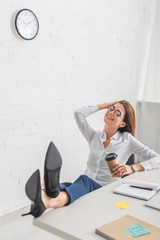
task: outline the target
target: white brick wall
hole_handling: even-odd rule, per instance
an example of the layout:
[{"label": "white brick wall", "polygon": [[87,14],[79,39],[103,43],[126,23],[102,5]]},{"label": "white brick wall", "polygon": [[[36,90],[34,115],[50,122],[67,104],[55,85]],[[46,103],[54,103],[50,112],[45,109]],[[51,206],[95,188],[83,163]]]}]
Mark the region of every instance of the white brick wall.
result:
[{"label": "white brick wall", "polygon": [[[137,95],[137,82],[139,47],[142,43],[140,37],[141,25],[146,5],[150,6],[152,1],[130,0],[117,1],[113,0],[47,0],[43,1],[35,0],[12,1],[8,0],[1,0],[0,15],[0,67],[1,71],[0,80],[0,179],[0,216],[30,203],[24,192],[24,186],[28,178],[35,169],[40,168],[43,178],[43,163],[47,147],[50,141],[54,141],[61,153],[63,160],[63,165],[61,177],[61,181],[71,181],[84,171],[88,152],[87,144],[79,132],[73,118],[73,111],[80,106],[91,104],[96,104],[117,99],[127,99],[135,106]],[[14,20],[17,11],[23,8],[28,8],[34,11],[39,19],[40,29],[38,36],[32,41],[24,41],[15,33]],[[103,111],[90,117],[90,123],[96,128],[103,128]]]}]

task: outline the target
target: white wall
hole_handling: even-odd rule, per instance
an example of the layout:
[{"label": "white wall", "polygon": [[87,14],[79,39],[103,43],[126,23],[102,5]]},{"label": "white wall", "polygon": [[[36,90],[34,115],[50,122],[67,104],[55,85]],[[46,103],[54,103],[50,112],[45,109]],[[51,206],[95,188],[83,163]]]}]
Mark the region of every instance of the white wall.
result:
[{"label": "white wall", "polygon": [[[24,185],[33,171],[40,167],[43,178],[43,163],[47,147],[51,139],[56,144],[63,158],[63,166],[61,176],[61,181],[71,181],[84,171],[88,152],[87,144],[79,132],[74,121],[73,112],[76,108],[86,105],[96,104],[111,100],[128,99],[135,107],[137,96],[137,81],[139,48],[142,43],[141,35],[146,5],[149,7],[152,1],[132,0],[61,0],[47,0],[43,1],[35,0],[19,0],[15,1],[1,0],[0,15],[0,67],[1,71],[0,82],[0,154],[1,158],[0,177],[0,216],[30,203],[24,192]],[[14,20],[17,11],[23,8],[28,8],[34,11],[39,19],[40,27],[39,35],[32,41],[23,40],[15,33]],[[90,123],[96,128],[103,128],[103,111],[90,117]]]}]

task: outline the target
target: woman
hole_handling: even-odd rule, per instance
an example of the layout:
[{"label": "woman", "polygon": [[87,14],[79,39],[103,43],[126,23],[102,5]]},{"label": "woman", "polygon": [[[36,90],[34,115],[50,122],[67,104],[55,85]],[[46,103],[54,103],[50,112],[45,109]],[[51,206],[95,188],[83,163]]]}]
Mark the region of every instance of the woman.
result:
[{"label": "woman", "polygon": [[[131,174],[137,171],[141,171],[160,168],[160,155],[156,153],[135,139],[135,115],[134,110],[130,103],[124,100],[119,102],[106,103],[95,106],[84,107],[76,111],[75,112],[75,119],[80,130],[86,139],[89,145],[89,154],[85,173],[78,178],[74,183],[63,183],[59,185],[59,177],[56,172],[60,173],[61,159],[57,152],[53,155],[59,156],[53,160],[54,157],[48,157],[45,165],[49,168],[45,167],[46,177],[44,178],[46,190],[41,190],[40,183],[40,177],[38,169],[31,177],[26,184],[26,194],[34,203],[31,207],[31,212],[29,213],[36,217],[40,216],[47,208],[58,208],[73,202],[80,197],[86,194],[110,183],[127,174]],[[107,109],[104,119],[104,131],[95,131],[88,123],[86,119],[88,116],[102,109]],[[105,156],[110,153],[116,153],[118,156],[119,164],[114,166],[112,176],[105,161]],[[125,164],[132,154],[136,154],[145,161],[130,166]],[[46,156],[48,156],[51,149],[51,145]],[[37,186],[36,189],[32,186]],[[54,146],[56,152],[58,151]]]}]

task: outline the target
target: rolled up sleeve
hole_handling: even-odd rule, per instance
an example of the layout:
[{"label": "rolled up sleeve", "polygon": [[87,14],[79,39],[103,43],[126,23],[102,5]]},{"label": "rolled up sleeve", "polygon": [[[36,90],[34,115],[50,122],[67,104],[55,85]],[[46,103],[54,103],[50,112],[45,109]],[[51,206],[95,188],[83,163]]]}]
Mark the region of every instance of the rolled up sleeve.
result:
[{"label": "rolled up sleeve", "polygon": [[81,132],[87,141],[90,142],[95,131],[88,123],[86,119],[88,116],[98,111],[98,106],[94,105],[95,106],[89,106],[78,109],[74,112],[74,115],[77,125],[79,128]]}]

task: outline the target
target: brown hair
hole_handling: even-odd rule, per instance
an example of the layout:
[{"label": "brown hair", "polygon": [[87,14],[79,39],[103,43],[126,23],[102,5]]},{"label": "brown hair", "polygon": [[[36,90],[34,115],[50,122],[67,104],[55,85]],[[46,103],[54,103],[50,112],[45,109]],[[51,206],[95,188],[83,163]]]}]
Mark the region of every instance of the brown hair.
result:
[{"label": "brown hair", "polygon": [[119,131],[123,133],[123,132],[127,131],[125,132],[130,132],[134,137],[135,135],[135,112],[132,106],[129,102],[125,100],[118,101],[120,102],[118,103],[122,104],[125,109],[125,112],[124,121],[126,124],[126,126],[118,129]]}]

